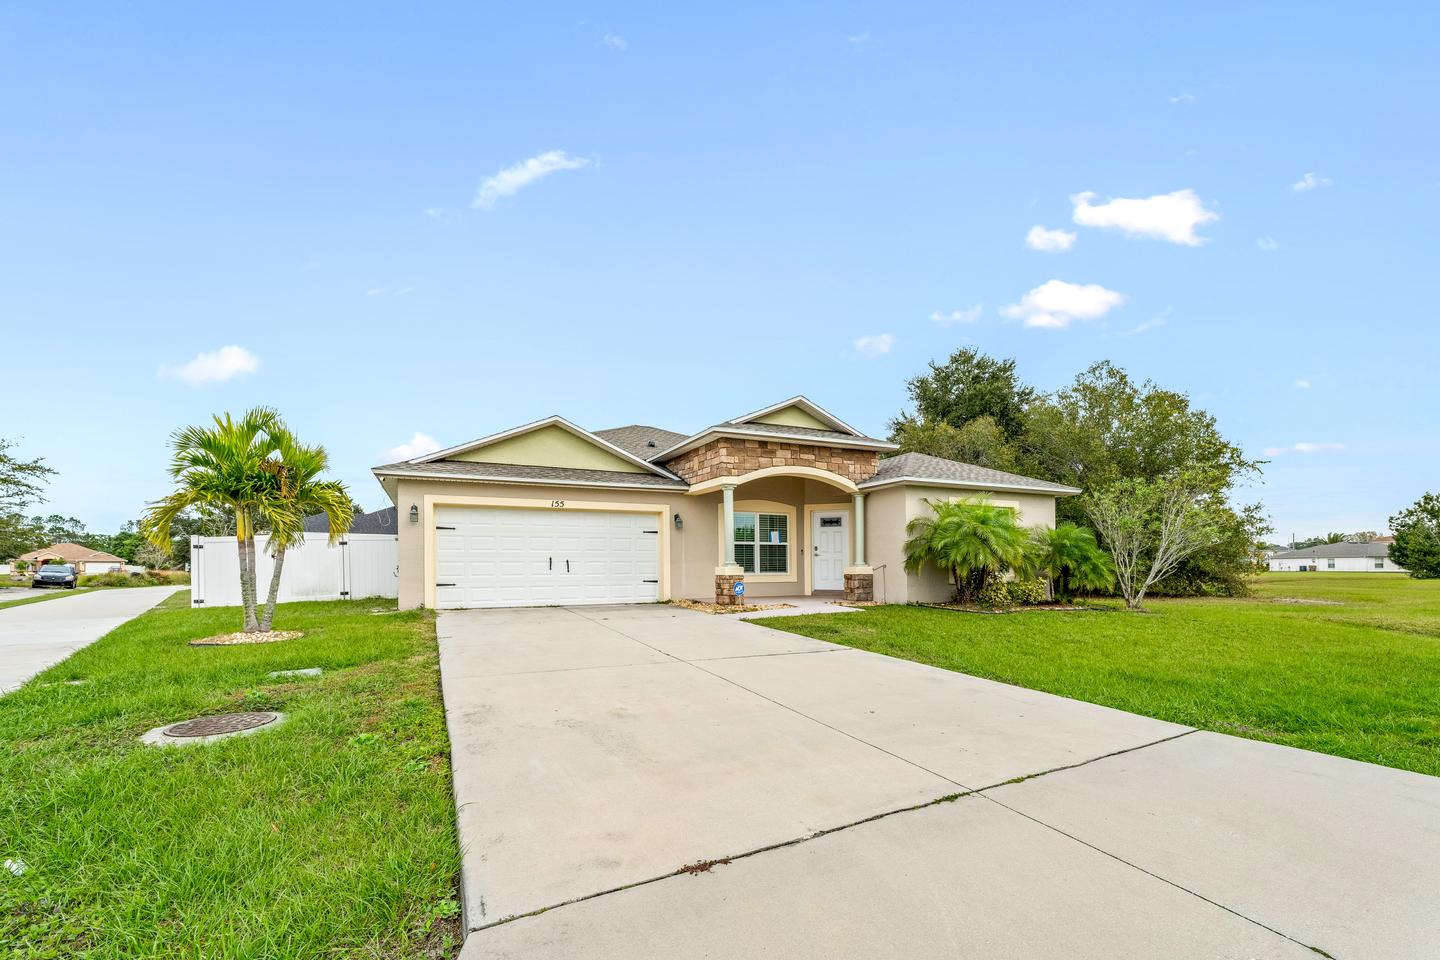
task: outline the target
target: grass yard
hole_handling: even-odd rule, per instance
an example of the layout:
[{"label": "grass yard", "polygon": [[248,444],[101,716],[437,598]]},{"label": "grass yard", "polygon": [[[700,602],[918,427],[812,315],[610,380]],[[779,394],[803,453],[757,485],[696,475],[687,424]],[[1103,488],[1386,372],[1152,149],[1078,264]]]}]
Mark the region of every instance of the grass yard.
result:
[{"label": "grass yard", "polygon": [[[0,870],[0,954],[8,958],[415,958],[451,956],[459,939],[458,853],[433,618],[425,612],[370,614],[393,600],[282,604],[276,627],[305,630],[304,637],[275,644],[193,648],[186,641],[236,629],[240,613],[231,609],[190,610],[183,592],[79,652],[0,702],[0,859],[25,862],[19,877]],[[206,745],[162,749],[143,746],[135,739],[147,729],[193,716],[259,709],[283,710],[287,719],[276,729]],[[267,678],[268,670],[324,667],[319,678]]]},{"label": "grass yard", "polygon": [[758,621],[766,626],[1193,726],[1440,776],[1440,581],[1413,580],[1402,574],[1271,574],[1259,576],[1253,599],[1147,600],[1148,613],[1126,613],[1116,603],[1088,612],[1025,612],[996,616],[901,606],[874,607],[857,614],[769,618]]}]

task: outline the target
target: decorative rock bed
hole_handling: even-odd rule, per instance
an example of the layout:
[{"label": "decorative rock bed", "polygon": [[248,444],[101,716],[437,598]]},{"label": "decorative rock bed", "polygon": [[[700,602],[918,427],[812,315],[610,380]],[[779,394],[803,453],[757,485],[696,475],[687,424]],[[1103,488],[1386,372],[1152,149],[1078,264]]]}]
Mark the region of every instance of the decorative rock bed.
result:
[{"label": "decorative rock bed", "polygon": [[792,604],[785,603],[769,604],[747,604],[723,605],[685,599],[671,601],[673,606],[704,613],[723,615],[792,608]]},{"label": "decorative rock bed", "polygon": [[278,726],[284,719],[284,714],[270,711],[258,711],[207,716],[158,727],[146,732],[140,739],[143,743],[156,746],[181,746],[208,743],[232,737],[248,735]]},{"label": "decorative rock bed", "polygon": [[299,631],[241,632],[218,635],[190,641],[189,646],[221,646],[269,643],[293,639],[303,634]]}]

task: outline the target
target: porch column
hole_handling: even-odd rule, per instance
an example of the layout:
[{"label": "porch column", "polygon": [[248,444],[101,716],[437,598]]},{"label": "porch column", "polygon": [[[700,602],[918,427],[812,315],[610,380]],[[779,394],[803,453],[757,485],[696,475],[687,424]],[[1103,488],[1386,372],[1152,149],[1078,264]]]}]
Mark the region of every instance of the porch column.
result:
[{"label": "porch column", "polygon": [[723,547],[723,564],[727,567],[736,566],[735,555],[734,528],[734,485],[726,485],[722,487],[724,536]]},{"label": "porch column", "polygon": [[723,563],[715,569],[715,603],[723,607],[743,604],[743,596],[736,593],[736,585],[744,580],[744,570],[735,563],[734,520],[734,496],[735,484],[722,485],[722,521],[724,528],[722,535],[723,551],[722,555]]},{"label": "porch column", "polygon": [[854,555],[852,559],[852,565],[856,567],[866,567],[865,550],[865,494],[856,492],[853,497],[854,537]]},{"label": "porch column", "polygon": [[845,597],[849,602],[871,602],[874,598],[874,570],[866,563],[865,536],[865,494],[857,491],[853,496],[853,554],[851,565],[844,570]]}]

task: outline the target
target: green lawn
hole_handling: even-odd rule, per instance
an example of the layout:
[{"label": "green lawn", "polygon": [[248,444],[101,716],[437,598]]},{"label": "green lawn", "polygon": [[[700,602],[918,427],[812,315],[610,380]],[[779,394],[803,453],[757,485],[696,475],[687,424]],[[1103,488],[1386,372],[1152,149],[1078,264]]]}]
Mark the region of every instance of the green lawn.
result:
[{"label": "green lawn", "polygon": [[[237,609],[188,610],[183,592],[84,649],[0,702],[0,858],[27,864],[19,877],[0,871],[0,954],[8,958],[402,958],[451,956],[459,931],[456,883],[459,861],[433,620],[426,612],[370,614],[387,600],[282,605],[276,627],[307,631],[300,639],[265,645],[192,649],[185,641],[237,628]],[[136,742],[146,729],[193,716],[253,709],[281,709],[288,719],[274,730],[203,746],[157,749]],[[323,666],[323,677],[284,682],[266,677],[268,670]]]},{"label": "green lawn", "polygon": [[[1257,579],[1255,598],[1240,600],[1147,600],[1148,613],[1128,613],[1111,604],[1089,612],[1026,612],[994,616],[914,607],[875,607],[856,614],[770,618],[759,621],[767,626],[1198,727],[1440,776],[1440,581],[1419,581],[1397,574],[1265,574]],[[1276,601],[1286,599],[1335,601],[1311,606]]]}]

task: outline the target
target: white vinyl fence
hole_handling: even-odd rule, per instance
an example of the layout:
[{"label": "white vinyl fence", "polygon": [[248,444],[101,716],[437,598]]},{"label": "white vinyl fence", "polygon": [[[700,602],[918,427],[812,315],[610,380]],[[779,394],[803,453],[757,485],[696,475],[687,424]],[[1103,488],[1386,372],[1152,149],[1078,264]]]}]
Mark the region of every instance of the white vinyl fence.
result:
[{"label": "white vinyl fence", "polygon": [[[279,595],[280,602],[375,597],[394,597],[398,596],[397,541],[393,534],[348,534],[331,547],[325,533],[307,533],[305,546],[286,552]],[[191,606],[239,606],[240,597],[238,545],[234,537],[191,537]],[[274,561],[264,549],[265,535],[257,536],[257,594],[262,603],[266,597]]]}]

